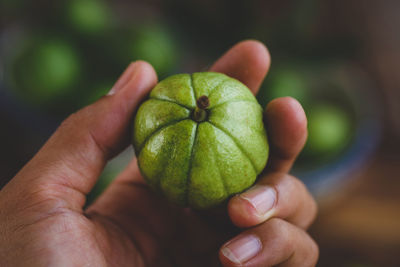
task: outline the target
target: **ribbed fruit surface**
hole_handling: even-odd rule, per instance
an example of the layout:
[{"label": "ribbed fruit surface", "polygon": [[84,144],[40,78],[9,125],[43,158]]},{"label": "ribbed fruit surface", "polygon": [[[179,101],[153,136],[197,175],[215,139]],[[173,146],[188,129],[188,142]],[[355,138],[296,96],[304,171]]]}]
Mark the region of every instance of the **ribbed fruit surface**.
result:
[{"label": "ribbed fruit surface", "polygon": [[[202,72],[191,74],[180,74],[169,77],[161,82],[151,91],[149,99],[141,105],[135,118],[133,132],[133,143],[141,172],[148,184],[156,190],[163,193],[168,199],[175,203],[199,209],[204,209],[217,205],[233,194],[239,193],[252,185],[255,181],[257,176],[265,167],[268,156],[268,143],[262,119],[262,108],[248,88],[240,82],[223,74],[211,72]],[[209,104],[205,111],[206,116],[203,121],[197,121],[194,115],[197,99],[204,97],[208,98]]]}]

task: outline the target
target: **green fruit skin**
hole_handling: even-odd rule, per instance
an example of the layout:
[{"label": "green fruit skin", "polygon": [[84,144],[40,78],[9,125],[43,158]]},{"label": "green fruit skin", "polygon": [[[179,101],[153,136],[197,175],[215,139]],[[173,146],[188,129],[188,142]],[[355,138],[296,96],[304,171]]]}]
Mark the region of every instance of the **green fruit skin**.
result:
[{"label": "green fruit skin", "polygon": [[[196,209],[204,209],[216,206],[232,195],[241,192],[251,186],[255,181],[257,176],[265,167],[268,157],[269,150],[266,133],[262,118],[262,108],[248,88],[240,82],[223,74],[211,72],[173,75],[162,81],[151,91],[149,99],[141,105],[135,118],[133,130],[133,143],[142,175],[151,187],[165,195],[169,200],[183,206],[189,206]],[[192,114],[196,106],[196,100],[202,96],[207,96],[210,104],[206,110],[208,115],[204,121],[198,122],[192,119]]]}]

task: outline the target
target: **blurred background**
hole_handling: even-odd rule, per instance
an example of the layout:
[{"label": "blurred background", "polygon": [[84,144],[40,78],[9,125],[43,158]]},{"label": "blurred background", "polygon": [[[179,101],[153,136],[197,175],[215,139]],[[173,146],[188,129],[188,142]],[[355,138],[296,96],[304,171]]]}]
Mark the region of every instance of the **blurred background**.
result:
[{"label": "blurred background", "polygon": [[[105,95],[128,64],[137,59],[147,60],[155,67],[160,79],[176,73],[206,70],[223,52],[240,40],[252,38],[260,40],[268,46],[272,56],[272,68],[257,97],[263,107],[275,97],[292,96],[299,100],[305,109],[309,120],[309,139],[293,170],[308,186],[320,205],[320,214],[310,232],[320,245],[321,254],[319,266],[352,267],[400,266],[400,154],[400,63],[400,2],[395,0],[346,0],[261,1],[216,0],[150,0],[146,1],[66,0],[52,1],[0,0],[0,189],[30,159],[64,118],[69,114]],[[132,149],[128,149],[109,163],[97,185],[89,197],[90,202],[101,192],[133,156]]]}]

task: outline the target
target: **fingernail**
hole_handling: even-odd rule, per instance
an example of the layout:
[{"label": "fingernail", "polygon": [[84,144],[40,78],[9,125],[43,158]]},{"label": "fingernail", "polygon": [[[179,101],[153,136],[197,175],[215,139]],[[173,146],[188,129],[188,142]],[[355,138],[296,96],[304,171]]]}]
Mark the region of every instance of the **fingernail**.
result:
[{"label": "fingernail", "polygon": [[255,256],[260,252],[262,248],[262,244],[260,240],[257,236],[253,235],[245,235],[230,241],[226,244],[224,246],[221,250],[222,254],[232,262],[238,264],[242,264],[249,260]]},{"label": "fingernail", "polygon": [[119,91],[121,89],[133,78],[132,76],[136,68],[135,69],[136,64],[135,63],[131,63],[126,69],[120,77],[115,84],[107,94],[108,96],[113,95]]},{"label": "fingernail", "polygon": [[113,95],[118,91],[116,87],[114,85],[109,92],[108,91],[107,96],[109,96]]},{"label": "fingernail", "polygon": [[265,219],[270,216],[272,212],[275,205],[277,196],[276,195],[276,191],[273,187],[264,185],[256,185],[251,188],[238,196],[246,201],[247,201],[253,206],[256,211],[258,216],[262,217]]}]

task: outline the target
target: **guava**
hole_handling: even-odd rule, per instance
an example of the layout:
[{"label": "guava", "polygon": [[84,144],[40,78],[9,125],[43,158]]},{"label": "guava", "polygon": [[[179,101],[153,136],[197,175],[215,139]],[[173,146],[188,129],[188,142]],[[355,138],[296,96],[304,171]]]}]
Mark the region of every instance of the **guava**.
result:
[{"label": "guava", "polygon": [[179,52],[178,51],[178,46],[173,33],[165,26],[158,24],[144,24],[132,30],[132,32],[128,42],[129,48],[127,52],[134,61],[139,59],[144,60],[152,64],[157,72],[158,76],[165,76],[172,71],[177,64]]},{"label": "guava", "polygon": [[144,178],[151,187],[162,194],[172,202],[183,206],[187,206],[197,209],[206,209],[216,206],[234,194],[241,192],[251,186],[265,166],[268,158],[269,149],[266,132],[263,123],[263,111],[256,99],[247,87],[240,82],[221,73],[206,72],[189,74],[179,74],[171,76],[160,82],[151,92],[148,99],[138,108],[133,127],[133,143],[140,170]]},{"label": "guava", "polygon": [[105,1],[101,0],[71,0],[67,2],[66,12],[68,22],[79,32],[86,34],[97,34],[102,33],[106,30],[112,19],[112,13],[110,10],[110,8]]},{"label": "guava", "polygon": [[307,88],[308,86],[303,76],[297,72],[292,70],[288,69],[286,70],[282,70],[276,74],[270,86],[267,91],[269,95],[271,100],[276,98],[289,96],[294,98],[301,103],[305,102],[307,97]]},{"label": "guava", "polygon": [[81,65],[78,53],[71,44],[63,40],[44,39],[34,40],[33,44],[26,48],[15,61],[14,66],[14,77],[16,85],[20,92],[21,97],[38,106],[48,106],[66,95],[72,88],[79,76]]},{"label": "guava", "polygon": [[305,153],[320,157],[327,157],[335,155],[343,150],[348,144],[352,135],[352,130],[351,121],[346,111],[337,106],[327,104],[325,105],[319,105],[310,107],[308,114],[308,129],[309,135],[307,143],[305,147]]}]

